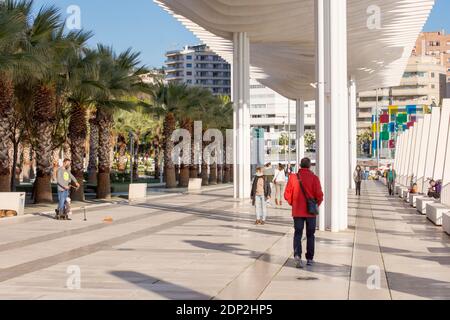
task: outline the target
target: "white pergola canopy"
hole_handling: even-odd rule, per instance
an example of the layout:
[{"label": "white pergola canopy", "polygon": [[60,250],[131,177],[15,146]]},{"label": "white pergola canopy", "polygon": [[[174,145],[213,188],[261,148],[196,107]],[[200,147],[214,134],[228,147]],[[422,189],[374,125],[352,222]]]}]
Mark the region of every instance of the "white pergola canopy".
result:
[{"label": "white pergola canopy", "polygon": [[[310,85],[315,82],[315,55],[316,54],[314,0],[153,0],[173,15],[201,40],[230,63],[233,61],[233,48],[232,41],[234,32],[247,32],[250,42],[251,76],[270,88],[291,99],[301,98],[314,99],[315,89]],[[403,73],[416,40],[424,25],[434,4],[434,0],[347,0],[348,16],[348,70],[357,82],[359,91],[399,85]]]}]

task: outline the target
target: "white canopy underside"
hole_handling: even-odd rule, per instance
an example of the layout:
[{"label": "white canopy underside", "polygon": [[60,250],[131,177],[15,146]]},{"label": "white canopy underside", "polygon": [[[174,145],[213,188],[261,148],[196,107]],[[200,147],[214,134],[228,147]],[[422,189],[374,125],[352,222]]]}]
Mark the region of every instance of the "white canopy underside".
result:
[{"label": "white canopy underside", "polygon": [[[247,32],[250,40],[251,77],[290,99],[302,98],[312,100],[315,96],[315,90],[311,85],[315,80],[315,57],[316,53],[314,0],[153,0],[170,13],[191,31],[204,43],[230,63],[233,61],[233,48],[232,41],[234,32]],[[417,38],[423,27],[434,5],[434,0],[347,0],[348,12],[348,62],[349,74],[356,78],[359,92],[383,87],[398,86]],[[381,29],[368,28],[367,21],[374,13],[367,8],[377,6],[381,9]]]}]

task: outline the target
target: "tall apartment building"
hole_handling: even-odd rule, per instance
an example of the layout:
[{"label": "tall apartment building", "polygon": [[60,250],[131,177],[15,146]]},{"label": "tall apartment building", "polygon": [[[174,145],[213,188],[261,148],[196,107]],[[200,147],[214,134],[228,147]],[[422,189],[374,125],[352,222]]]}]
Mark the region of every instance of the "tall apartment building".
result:
[{"label": "tall apartment building", "polygon": [[[284,163],[287,159],[286,155],[280,152],[284,147],[279,142],[283,134],[290,132],[292,154],[290,161],[295,161],[296,131],[296,103],[284,97],[267,87],[252,79],[250,83],[250,114],[251,118],[250,123],[252,128],[264,129],[264,136],[265,162],[279,163],[280,162]],[[315,101],[305,102],[305,130],[315,130]]]},{"label": "tall apartment building", "polygon": [[413,51],[413,55],[418,56],[423,55],[432,56],[439,60],[446,68],[447,97],[450,97],[450,35],[446,34],[444,29],[443,31],[437,32],[425,32],[421,33],[416,43],[416,45]]},{"label": "tall apartment building", "polygon": [[[361,130],[371,128],[372,119],[372,115],[376,114],[376,108],[378,107],[380,111],[386,111],[389,105],[396,105],[401,109],[409,105],[417,105],[419,114],[422,110],[423,106],[439,105],[446,96],[446,68],[442,65],[440,60],[432,56],[426,56],[418,55],[410,58],[401,82],[400,86],[369,91],[359,92],[359,101],[357,114],[358,120],[358,129]],[[378,105],[377,102],[377,95],[378,97]]]},{"label": "tall apartment building", "polygon": [[212,91],[216,95],[231,95],[231,66],[223,59],[216,54],[205,45],[197,45],[195,46],[186,46],[183,50],[169,51],[166,54],[166,80],[169,82],[177,82],[184,83],[188,85],[204,87]]}]

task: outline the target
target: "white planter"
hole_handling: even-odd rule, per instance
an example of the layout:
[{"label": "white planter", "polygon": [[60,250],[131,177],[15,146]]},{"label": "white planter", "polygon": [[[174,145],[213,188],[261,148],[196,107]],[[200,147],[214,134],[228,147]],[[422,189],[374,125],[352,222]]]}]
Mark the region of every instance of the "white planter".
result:
[{"label": "white planter", "polygon": [[425,196],[422,194],[409,194],[409,202],[411,206],[415,208],[417,205],[417,200],[418,198],[422,198]]},{"label": "white planter", "polygon": [[445,232],[450,235],[450,213],[444,213],[442,219],[442,225]]},{"label": "white planter", "polygon": [[129,201],[145,199],[147,196],[147,184],[130,184],[129,187],[129,194],[128,199]]},{"label": "white planter", "polygon": [[19,217],[20,216],[24,215],[25,200],[26,194],[24,193],[20,193],[6,192],[4,193],[0,193],[0,210],[9,210],[16,211]]},{"label": "white planter", "polygon": [[188,191],[197,191],[201,190],[202,186],[202,179],[200,178],[192,178],[190,179],[189,180],[189,184]]},{"label": "white planter", "polygon": [[449,213],[450,212],[450,208],[442,204],[438,203],[434,203],[432,204],[427,204],[426,213],[428,219],[438,226],[442,226],[442,218],[445,213]]},{"label": "white planter", "polygon": [[433,198],[428,197],[424,196],[425,197],[420,197],[416,199],[416,208],[419,213],[423,215],[427,214],[426,213],[426,208],[427,204],[437,203],[437,201]]}]

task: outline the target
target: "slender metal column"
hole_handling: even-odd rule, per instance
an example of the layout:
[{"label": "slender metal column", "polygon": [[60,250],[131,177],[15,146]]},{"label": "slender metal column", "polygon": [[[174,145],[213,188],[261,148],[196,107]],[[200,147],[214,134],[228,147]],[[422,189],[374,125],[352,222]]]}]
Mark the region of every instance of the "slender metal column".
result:
[{"label": "slender metal column", "polygon": [[244,32],[238,32],[233,35],[234,54],[233,55],[233,91],[234,113],[234,128],[235,132],[234,137],[234,194],[235,198],[244,199],[250,197],[250,182],[251,176],[250,169],[251,165],[250,146],[250,113],[249,109],[250,97],[250,48],[248,35]]}]

